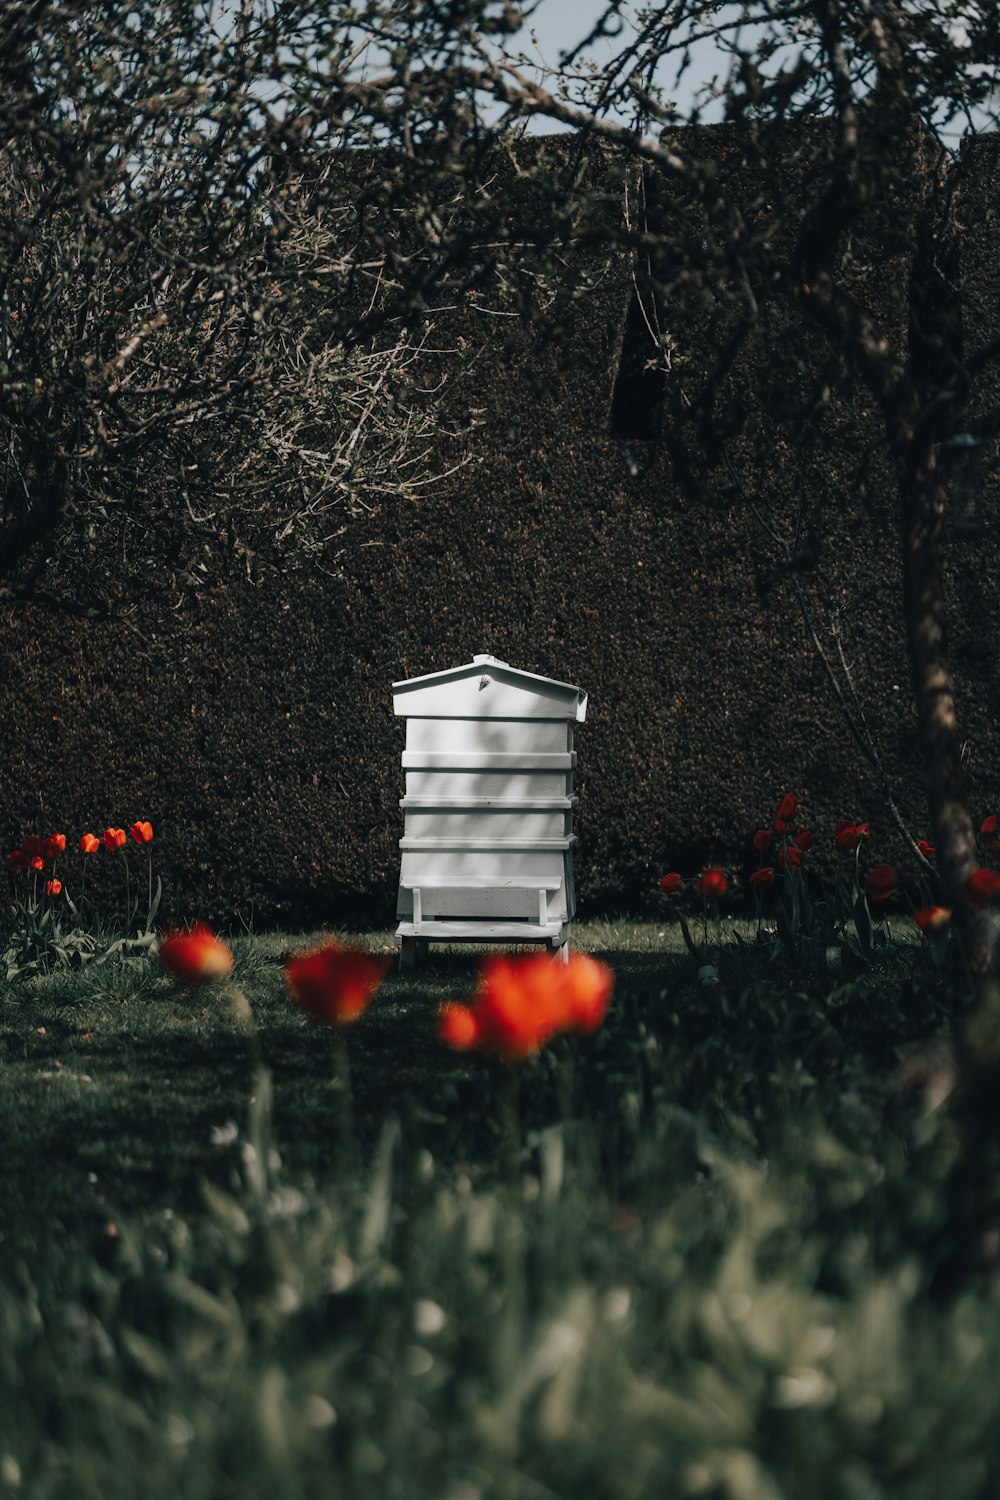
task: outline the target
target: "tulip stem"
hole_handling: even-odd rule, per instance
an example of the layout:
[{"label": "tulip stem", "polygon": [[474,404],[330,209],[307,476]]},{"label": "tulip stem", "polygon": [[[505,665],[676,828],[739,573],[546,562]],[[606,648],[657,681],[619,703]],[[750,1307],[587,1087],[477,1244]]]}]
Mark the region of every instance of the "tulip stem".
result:
[{"label": "tulip stem", "polygon": [[131,911],[130,898],[130,884],[127,858],[123,847],[122,854],[125,876],[125,891],[126,895],[125,912],[125,924],[124,928],[126,937],[130,929],[130,915]]},{"label": "tulip stem", "polygon": [[348,1045],[342,1030],[335,1028],[332,1032],[331,1044],[332,1062],[332,1085],[335,1095],[335,1132],[340,1163],[345,1169],[358,1167],[358,1153],[354,1122],[351,1069]]},{"label": "tulip stem", "polygon": [[503,1180],[510,1184],[516,1183],[519,1175],[520,1159],[520,1127],[517,1070],[511,1063],[499,1063],[495,1064],[497,1083],[495,1091],[498,1107],[499,1138],[498,1147],[498,1162]]}]

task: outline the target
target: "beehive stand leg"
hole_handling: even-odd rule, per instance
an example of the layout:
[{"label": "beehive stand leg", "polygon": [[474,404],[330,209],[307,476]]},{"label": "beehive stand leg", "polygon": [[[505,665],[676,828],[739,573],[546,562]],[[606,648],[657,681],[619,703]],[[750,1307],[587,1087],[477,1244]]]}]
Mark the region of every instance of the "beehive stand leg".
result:
[{"label": "beehive stand leg", "polygon": [[429,940],[415,939],[416,949],[416,960],[421,964],[426,962],[429,954]]},{"label": "beehive stand leg", "polygon": [[568,940],[564,940],[556,949],[556,955],[561,963],[568,964],[569,958],[569,951]]},{"label": "beehive stand leg", "polygon": [[406,970],[415,968],[418,948],[417,940],[412,937],[401,937],[400,942],[399,970]]}]

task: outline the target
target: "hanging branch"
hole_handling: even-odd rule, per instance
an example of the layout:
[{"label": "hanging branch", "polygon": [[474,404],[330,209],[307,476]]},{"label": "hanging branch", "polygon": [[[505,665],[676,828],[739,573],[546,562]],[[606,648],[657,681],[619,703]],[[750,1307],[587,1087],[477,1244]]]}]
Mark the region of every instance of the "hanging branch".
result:
[{"label": "hanging branch", "polygon": [[743,481],[728,455],[724,454],[725,467],[758,526],[779,550],[788,568],[787,577],[812,645],[832,691],[841,715],[856,745],[873,770],[879,792],[898,830],[913,854],[927,873],[934,875],[934,868],[921,850],[905,822],[893,796],[885,767],[867,724],[862,706],[844,653],[838,621],[834,617],[830,626],[847,689],[845,693],[819,636],[805,593],[793,568],[793,552],[785,538],[765,516],[749,494]]}]

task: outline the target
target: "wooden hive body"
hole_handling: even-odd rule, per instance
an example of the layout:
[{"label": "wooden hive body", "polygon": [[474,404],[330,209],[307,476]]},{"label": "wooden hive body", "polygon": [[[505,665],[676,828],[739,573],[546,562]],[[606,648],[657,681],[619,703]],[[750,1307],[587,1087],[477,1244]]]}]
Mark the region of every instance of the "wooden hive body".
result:
[{"label": "wooden hive body", "polygon": [[467,666],[393,684],[394,712],[408,721],[404,758],[405,786],[397,935],[404,963],[414,960],[418,944],[429,941],[544,942],[565,953],[566,927],[575,912],[572,858],[575,756],[572,727],[585,718],[587,696],[577,687],[518,670],[492,656],[476,656]]}]

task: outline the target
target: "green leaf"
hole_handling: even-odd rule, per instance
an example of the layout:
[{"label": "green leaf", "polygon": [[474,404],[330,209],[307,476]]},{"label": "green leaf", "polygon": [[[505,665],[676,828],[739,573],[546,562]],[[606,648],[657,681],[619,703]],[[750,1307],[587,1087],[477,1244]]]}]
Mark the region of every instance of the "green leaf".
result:
[{"label": "green leaf", "polygon": [[790,956],[794,955],[796,951],[796,931],[785,904],[781,902],[776,909],[776,920],[778,935],[785,949]]},{"label": "green leaf", "polygon": [[148,934],[151,930],[160,904],[162,893],[162,882],[161,877],[157,876],[156,887],[147,914],[145,925],[145,932]]},{"label": "green leaf", "polygon": [[677,914],[684,942],[691,954],[700,962],[702,957],[701,950],[694,941],[684,914],[678,910]]}]

